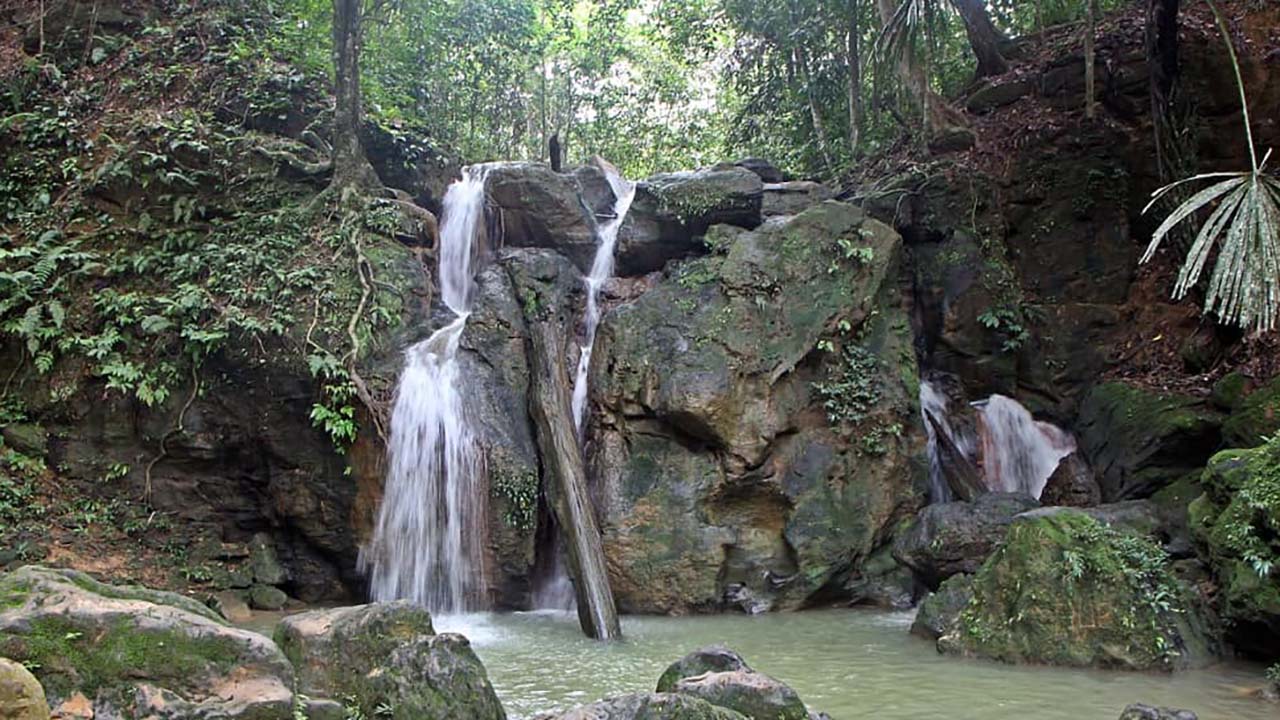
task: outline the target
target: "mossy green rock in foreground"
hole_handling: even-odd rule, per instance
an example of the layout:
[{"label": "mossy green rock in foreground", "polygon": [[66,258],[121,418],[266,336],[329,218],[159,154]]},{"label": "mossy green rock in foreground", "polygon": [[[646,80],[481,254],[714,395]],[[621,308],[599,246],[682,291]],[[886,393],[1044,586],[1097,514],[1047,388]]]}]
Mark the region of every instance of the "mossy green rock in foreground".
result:
[{"label": "mossy green rock in foreground", "polygon": [[293,670],[279,649],[265,636],[228,626],[200,603],[173,593],[105,585],[80,572],[27,566],[0,577],[0,654],[33,668],[53,704],[80,692],[107,716],[146,717],[160,713],[165,717],[220,717],[265,720],[289,718],[292,704]]},{"label": "mossy green rock in foreground", "polygon": [[973,595],[952,630],[939,640],[939,650],[1007,661],[1139,670],[1184,668],[1210,661],[1211,651],[1199,605],[1171,574],[1165,553],[1148,539],[1108,528],[1082,512],[1066,510],[1015,520],[1002,547],[980,568],[973,581]]},{"label": "mossy green rock in foreground", "polygon": [[48,720],[50,716],[45,694],[38,680],[21,664],[0,657],[0,720]]},{"label": "mossy green rock in foreground", "polygon": [[1273,439],[1267,445],[1249,450],[1228,450],[1213,456],[1202,477],[1203,493],[1189,508],[1191,530],[1198,545],[1204,553],[1218,581],[1222,615],[1231,624],[1233,639],[1238,646],[1272,661],[1280,658],[1280,439]]},{"label": "mossy green rock in foreground", "polygon": [[[453,633],[435,634],[428,612],[405,601],[303,612],[284,619],[275,631],[276,640],[297,669],[300,693],[347,700],[358,705],[365,717],[390,717],[396,720],[503,720],[505,715],[482,666],[465,637]],[[379,708],[390,708],[390,716],[383,715]]]}]

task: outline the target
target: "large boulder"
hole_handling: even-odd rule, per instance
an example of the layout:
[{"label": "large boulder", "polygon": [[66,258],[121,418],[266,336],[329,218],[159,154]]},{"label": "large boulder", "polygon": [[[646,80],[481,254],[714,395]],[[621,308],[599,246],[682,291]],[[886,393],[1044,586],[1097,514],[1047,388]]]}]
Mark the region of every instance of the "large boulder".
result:
[{"label": "large boulder", "polygon": [[340,699],[353,698],[367,717],[376,717],[383,706],[391,708],[391,717],[401,720],[447,720],[464,717],[473,720],[502,720],[506,717],[482,666],[465,637],[455,634],[434,632],[428,612],[405,601],[304,612],[284,618],[276,630],[275,639],[297,669],[299,691],[307,695]]},{"label": "large boulder", "polygon": [[597,244],[595,221],[582,199],[582,185],[576,176],[555,172],[545,163],[521,162],[494,164],[489,170],[485,183],[486,198],[490,208],[499,217],[495,225],[501,229],[498,241],[505,247],[534,247],[553,248],[561,252],[584,271],[590,268]]},{"label": "large boulder", "polygon": [[1078,452],[1072,452],[1061,460],[1045,484],[1039,499],[1042,504],[1049,506],[1092,507],[1102,502],[1102,492],[1093,470]]},{"label": "large boulder", "polygon": [[752,720],[746,716],[732,710],[714,705],[704,700],[692,696],[662,693],[636,693],[607,699],[579,707],[559,715],[543,716],[538,720]]},{"label": "large boulder", "polygon": [[1147,497],[1203,465],[1220,443],[1222,417],[1197,398],[1169,393],[1157,393],[1119,382],[1107,382],[1095,386],[1082,401],[1076,430],[1081,451],[1098,476],[1104,500],[1108,502]]},{"label": "large boulder", "polygon": [[655,690],[660,693],[672,692],[680,681],[708,673],[717,672],[752,671],[744,659],[736,652],[722,645],[701,648],[692,652],[669,666],[660,677]]},{"label": "large boulder", "polygon": [[762,216],[767,217],[796,214],[811,206],[833,198],[835,194],[831,189],[819,183],[811,181],[792,181],[788,182],[766,183],[763,188]]},{"label": "large boulder", "polygon": [[22,664],[0,657],[0,720],[49,720],[50,714],[45,694],[40,682]]},{"label": "large boulder", "polygon": [[655,175],[638,184],[631,209],[620,229],[615,254],[619,275],[636,275],[660,269],[669,261],[705,251],[699,239],[712,225],[723,224],[751,229],[761,223],[763,185],[758,175],[739,166],[718,165],[698,170]]},{"label": "large boulder", "polygon": [[915,510],[920,473],[916,373],[909,326],[895,282],[900,238],[847,203],[827,202],[751,231],[719,224],[706,232],[712,255],[671,265],[650,291],[608,313],[601,326],[591,366],[593,414],[588,451],[591,474],[598,482],[606,554],[619,606],[624,612],[685,613],[735,605],[750,611],[800,606],[822,587],[837,599],[849,596],[842,583],[886,540],[892,526]]},{"label": "large boulder", "polygon": [[1002,541],[1014,516],[1038,506],[1036,499],[1024,494],[988,493],[971,502],[934,503],[920,511],[915,520],[895,541],[893,553],[896,558],[914,571],[919,579],[930,588],[936,590],[942,582],[953,575],[974,573]]},{"label": "large boulder", "polygon": [[214,612],[196,601],[173,593],[102,584],[84,573],[27,566],[0,577],[0,654],[32,667],[54,705],[80,694],[103,716],[114,716],[122,711],[129,717],[148,717],[161,706],[180,710],[179,717],[221,717],[260,720],[284,720],[291,716],[294,674],[290,663],[271,640],[255,633],[227,626]]},{"label": "large boulder", "polygon": [[767,675],[746,670],[722,672],[712,672],[678,681],[674,689],[677,694],[697,697],[717,706],[730,709],[754,720],[807,720],[809,713],[797,693],[788,686]]},{"label": "large boulder", "polygon": [[1280,480],[1280,439],[1273,439],[1266,445],[1253,449],[1223,451],[1212,458],[1202,476],[1203,493],[1189,508],[1191,531],[1218,582],[1222,615],[1229,621],[1234,642],[1238,647],[1272,661],[1280,659],[1280,571]]},{"label": "large boulder", "polygon": [[1006,661],[1140,670],[1184,668],[1203,664],[1214,658],[1200,599],[1175,579],[1164,551],[1146,538],[1108,528],[1082,512],[1067,510],[1043,516],[1019,518],[1010,526],[1005,543],[983,565],[973,579],[973,596],[953,628],[938,641],[940,650]]}]

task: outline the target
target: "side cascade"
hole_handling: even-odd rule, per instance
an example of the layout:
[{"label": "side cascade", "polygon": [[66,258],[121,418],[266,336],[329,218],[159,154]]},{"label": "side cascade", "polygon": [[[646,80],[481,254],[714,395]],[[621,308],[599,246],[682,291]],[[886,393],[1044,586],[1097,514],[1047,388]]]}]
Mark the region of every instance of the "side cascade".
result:
[{"label": "side cascade", "polygon": [[358,566],[370,578],[371,598],[376,601],[407,599],[443,615],[483,609],[486,594],[483,557],[485,515],[482,458],[465,414],[457,351],[472,306],[475,240],[483,225],[485,166],[465,167],[462,179],[451,185],[444,198],[438,258],[441,299],[457,318],[408,350],[396,392],[387,451],[388,466],[383,499],[370,543],[361,548]]},{"label": "side cascade", "polygon": [[[970,404],[975,415],[966,430],[964,423],[956,422],[946,396],[927,380],[920,382],[920,400],[927,441],[931,502],[944,502],[952,499],[954,494],[948,484],[948,462],[958,462],[978,468],[981,484],[989,492],[1022,492],[1039,499],[1047,482],[1062,460],[1076,450],[1076,441],[1071,434],[1049,423],[1035,420],[1030,411],[1012,398],[997,394]],[[943,450],[944,445],[959,455],[948,456]]]},{"label": "side cascade", "polygon": [[[598,160],[615,198],[611,219],[598,227],[599,240],[590,273],[584,278],[587,294],[584,341],[580,348],[572,395],[572,411],[575,427],[581,439],[585,427],[589,371],[595,339],[602,316],[600,297],[603,286],[613,274],[618,236],[636,195],[636,184],[625,179],[617,169],[609,163]],[[574,590],[565,564],[563,543],[557,534],[551,544],[552,563],[550,573],[539,580],[533,594],[533,605],[540,610],[573,611],[576,605]]]}]

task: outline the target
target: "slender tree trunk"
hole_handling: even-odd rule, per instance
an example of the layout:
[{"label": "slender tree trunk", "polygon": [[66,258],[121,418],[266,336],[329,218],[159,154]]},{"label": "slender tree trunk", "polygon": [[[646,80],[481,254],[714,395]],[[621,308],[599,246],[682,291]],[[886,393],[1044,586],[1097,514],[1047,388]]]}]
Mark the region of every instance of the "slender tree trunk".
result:
[{"label": "slender tree trunk", "polygon": [[795,50],[797,67],[799,68],[806,91],[806,97],[816,141],[826,172],[831,174],[834,169],[830,148],[830,142],[825,123],[822,116],[815,91],[809,57],[802,47],[797,46]]},{"label": "slender tree trunk", "polygon": [[1177,36],[1178,26],[1179,0],[1148,0],[1145,41],[1150,80],[1149,90],[1155,137],[1157,162],[1162,180],[1167,180],[1176,172],[1182,170],[1182,157],[1174,124],[1174,110],[1179,69]]},{"label": "slender tree trunk", "polygon": [[1002,33],[997,29],[992,21],[984,0],[952,0],[953,5],[961,16],[969,42],[977,59],[976,77],[980,78],[1006,73],[1009,66],[1000,51],[1000,45],[1005,39]]},{"label": "slender tree trunk", "polygon": [[1084,40],[1085,72],[1085,115],[1088,120],[1096,118],[1095,58],[1096,0],[1087,0],[1086,7],[1087,17]]},{"label": "slender tree trunk", "polygon": [[860,53],[860,31],[859,16],[860,8],[857,0],[849,2],[849,24],[847,29],[845,46],[848,77],[847,95],[849,120],[848,139],[851,158],[856,157],[859,150],[863,116],[862,91],[862,73]]},{"label": "slender tree trunk", "polygon": [[1045,30],[1044,9],[1043,4],[1044,0],[1036,0],[1036,15],[1037,31],[1041,34],[1043,34]]},{"label": "slender tree trunk", "polygon": [[[939,96],[930,88],[925,64],[921,59],[906,51],[892,60],[896,63],[898,78],[920,106],[926,136],[935,136],[950,128],[964,125],[963,119]],[[897,10],[897,0],[877,0],[877,6],[883,28],[888,26]]]},{"label": "slender tree trunk", "polygon": [[621,638],[621,631],[608,576],[601,538],[589,492],[584,465],[571,407],[571,384],[562,360],[565,355],[558,323],[553,320],[530,322],[531,360],[533,394],[531,407],[537,438],[548,476],[549,501],[564,537],[577,600],[580,624],[585,634],[600,641]]},{"label": "slender tree trunk", "polygon": [[363,149],[360,137],[362,118],[359,60],[361,50],[363,13],[362,0],[334,0],[333,33],[335,108],[333,124],[333,164],[334,172],[331,187],[342,196],[353,190],[369,190],[381,184]]}]

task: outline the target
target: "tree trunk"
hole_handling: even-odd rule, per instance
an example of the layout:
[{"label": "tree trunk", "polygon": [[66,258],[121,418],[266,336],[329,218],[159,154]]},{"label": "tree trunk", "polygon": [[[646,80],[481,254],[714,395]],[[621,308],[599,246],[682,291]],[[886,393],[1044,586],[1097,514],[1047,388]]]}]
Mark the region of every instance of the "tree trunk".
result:
[{"label": "tree trunk", "polygon": [[848,129],[848,141],[851,159],[857,156],[859,150],[861,130],[863,121],[862,90],[861,86],[862,76],[860,53],[860,39],[859,8],[857,0],[851,0],[848,7],[849,17],[845,46],[848,77],[847,95],[849,120]]},{"label": "tree trunk", "polygon": [[359,62],[362,40],[363,0],[334,0],[333,36],[335,108],[333,124],[333,163],[334,173],[331,187],[342,196],[353,190],[370,190],[381,184],[363,149],[360,139],[362,115]]},{"label": "tree trunk", "polygon": [[813,129],[816,141],[826,172],[831,173],[835,171],[830,150],[830,141],[817,99],[814,88],[814,82],[808,56],[800,46],[794,49],[796,57],[796,63],[800,70],[804,86]]},{"label": "tree trunk", "polygon": [[981,78],[1006,73],[1009,66],[1000,51],[1000,44],[1005,38],[996,28],[992,21],[984,0],[952,0],[953,5],[961,16],[969,42],[977,59],[976,77]]},{"label": "tree trunk", "polygon": [[1096,115],[1096,90],[1095,83],[1096,65],[1095,58],[1096,0],[1087,0],[1086,7],[1087,14],[1084,41],[1085,79],[1085,115],[1087,119],[1094,119]]},{"label": "tree trunk", "polygon": [[1175,126],[1174,113],[1179,66],[1178,53],[1178,24],[1179,0],[1148,0],[1147,19],[1145,30],[1145,41],[1150,81],[1149,90],[1154,128],[1157,162],[1162,180],[1166,180],[1182,169],[1183,158],[1180,149]]},{"label": "tree trunk", "polygon": [[531,408],[538,441],[548,478],[548,499],[566,541],[570,572],[573,576],[580,624],[585,634],[595,639],[608,640],[621,638],[620,626],[608,577],[601,539],[588,489],[585,469],[572,412],[571,385],[563,361],[564,355],[558,323],[539,321],[530,323],[533,395]]}]

